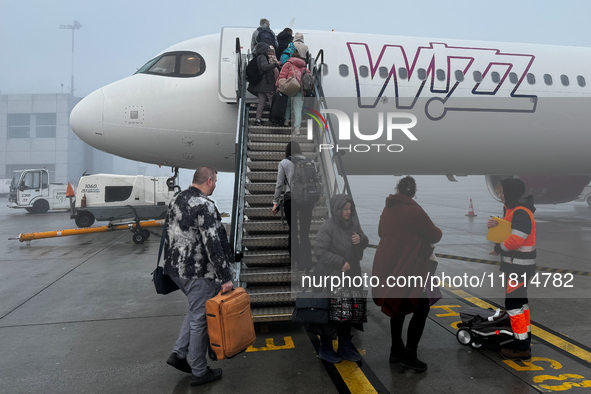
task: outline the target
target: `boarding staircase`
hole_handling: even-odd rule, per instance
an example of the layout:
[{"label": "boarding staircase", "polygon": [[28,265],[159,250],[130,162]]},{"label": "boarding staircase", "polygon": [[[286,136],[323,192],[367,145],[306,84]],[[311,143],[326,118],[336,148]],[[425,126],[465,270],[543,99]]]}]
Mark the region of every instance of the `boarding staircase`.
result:
[{"label": "boarding staircase", "polygon": [[[248,55],[241,54],[239,39],[236,45],[238,117],[237,127],[235,184],[231,231],[231,240],[237,261],[235,283],[245,288],[250,296],[254,322],[289,321],[295,305],[294,291],[298,291],[301,272],[291,264],[288,248],[289,229],[280,212],[273,216],[271,211],[277,178],[278,164],[285,156],[285,147],[289,141],[298,141],[305,156],[316,161],[323,192],[323,196],[314,208],[310,232],[312,245],[317,231],[330,214],[328,209],[330,197],[337,193],[351,193],[338,155],[328,151],[318,152],[319,143],[330,143],[335,140],[329,124],[329,130],[320,130],[314,126],[314,140],[309,141],[302,127],[302,135],[293,135],[293,127],[270,126],[268,110],[263,113],[263,126],[254,125],[257,104],[247,103],[245,71]],[[322,50],[311,66],[316,79],[316,98],[305,104],[314,106],[316,110],[325,104],[321,83]]]}]

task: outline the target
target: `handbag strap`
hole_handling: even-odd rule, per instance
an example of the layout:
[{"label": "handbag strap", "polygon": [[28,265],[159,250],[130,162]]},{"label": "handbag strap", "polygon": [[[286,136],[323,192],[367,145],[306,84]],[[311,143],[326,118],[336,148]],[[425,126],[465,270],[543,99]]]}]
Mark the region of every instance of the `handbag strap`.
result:
[{"label": "handbag strap", "polygon": [[167,214],[163,230],[161,235],[161,239],[158,256],[157,263],[157,268],[158,268],[161,257],[164,247],[166,235],[168,224],[168,216]]}]

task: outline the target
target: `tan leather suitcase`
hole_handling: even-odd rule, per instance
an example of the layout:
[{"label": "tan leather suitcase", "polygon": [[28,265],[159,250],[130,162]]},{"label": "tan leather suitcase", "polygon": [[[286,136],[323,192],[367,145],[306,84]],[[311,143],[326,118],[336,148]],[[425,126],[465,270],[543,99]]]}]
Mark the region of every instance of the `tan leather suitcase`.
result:
[{"label": "tan leather suitcase", "polygon": [[250,300],[249,296],[243,288],[239,287],[223,294],[221,292],[214,297],[206,301],[206,315],[210,345],[218,360],[230,358],[245,350],[255,342],[256,336],[250,306]]}]

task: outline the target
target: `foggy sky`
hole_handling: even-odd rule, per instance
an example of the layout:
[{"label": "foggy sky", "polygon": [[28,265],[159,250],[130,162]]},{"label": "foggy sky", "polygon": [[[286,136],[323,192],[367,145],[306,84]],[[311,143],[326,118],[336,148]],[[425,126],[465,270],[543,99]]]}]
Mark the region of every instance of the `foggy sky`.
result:
[{"label": "foggy sky", "polygon": [[581,1],[439,1],[315,1],[284,2],[272,9],[271,3],[236,1],[198,1],[179,0],[172,2],[145,0],[24,0],[20,1],[0,0],[0,93],[8,94],[56,93],[69,91],[71,70],[71,30],[58,29],[60,25],[72,25],[76,19],[83,27],[75,32],[75,95],[82,97],[103,86],[132,74],[147,61],[166,48],[180,41],[204,35],[218,33],[225,26],[257,27],[260,17],[267,17],[277,34],[295,17],[295,29],[384,34],[436,38],[449,38],[532,43],[591,47],[591,28],[587,18],[591,13],[591,2]]}]

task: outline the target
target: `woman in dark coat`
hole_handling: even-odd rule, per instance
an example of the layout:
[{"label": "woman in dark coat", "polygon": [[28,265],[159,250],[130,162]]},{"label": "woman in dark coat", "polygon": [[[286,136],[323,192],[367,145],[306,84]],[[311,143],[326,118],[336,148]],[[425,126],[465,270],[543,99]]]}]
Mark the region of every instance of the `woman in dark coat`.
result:
[{"label": "woman in dark coat", "polygon": [[[355,214],[355,206],[351,198],[343,193],[332,197],[330,201],[331,217],[322,225],[317,234],[314,246],[314,253],[317,260],[314,275],[319,277],[330,276],[337,276],[341,278],[343,271],[347,277],[361,276],[360,262],[363,256],[363,252],[369,243],[368,237],[364,234]],[[331,363],[338,363],[343,359],[355,362],[361,360],[361,356],[351,342],[351,323],[329,323],[329,325],[318,326],[316,330],[308,328],[311,332],[317,331],[321,336],[321,346],[319,354],[319,358]],[[336,353],[332,346],[332,339],[338,335],[339,346]]]},{"label": "woman in dark coat", "polygon": [[278,45],[276,53],[277,58],[280,58],[283,53],[288,46],[293,40],[293,36],[292,35],[293,31],[289,28],[285,28],[282,32],[280,32],[277,36]]},{"label": "woman in dark coat", "polygon": [[262,79],[257,85],[249,85],[248,90],[252,93],[258,95],[259,100],[256,113],[255,124],[260,125],[263,111],[266,103],[270,107],[272,102],[273,94],[276,90],[275,83],[276,82],[273,70],[278,67],[278,63],[270,62],[268,58],[269,45],[261,42],[256,45],[254,51],[254,55],[257,56],[257,63],[259,71],[262,75]]},{"label": "woman in dark coat", "polygon": [[[388,197],[380,219],[378,232],[380,240],[374,259],[372,275],[377,276],[382,284],[386,284],[389,276],[401,278],[397,286],[381,286],[373,289],[374,302],[381,307],[382,312],[391,318],[390,322],[392,341],[390,356],[390,363],[399,363],[404,367],[420,372],[427,370],[427,364],[417,359],[417,349],[430,308],[428,299],[424,294],[424,286],[409,284],[409,277],[420,276],[424,284],[429,274],[433,274],[434,268],[430,259],[433,244],[439,242],[442,236],[441,230],[435,226],[429,217],[417,202],[413,200],[416,193],[416,182],[412,177],[408,176],[398,182],[397,193]],[[407,332],[407,343],[405,348],[402,338],[402,331],[405,315],[413,313]],[[406,279],[406,286],[402,282],[402,278]]]}]

